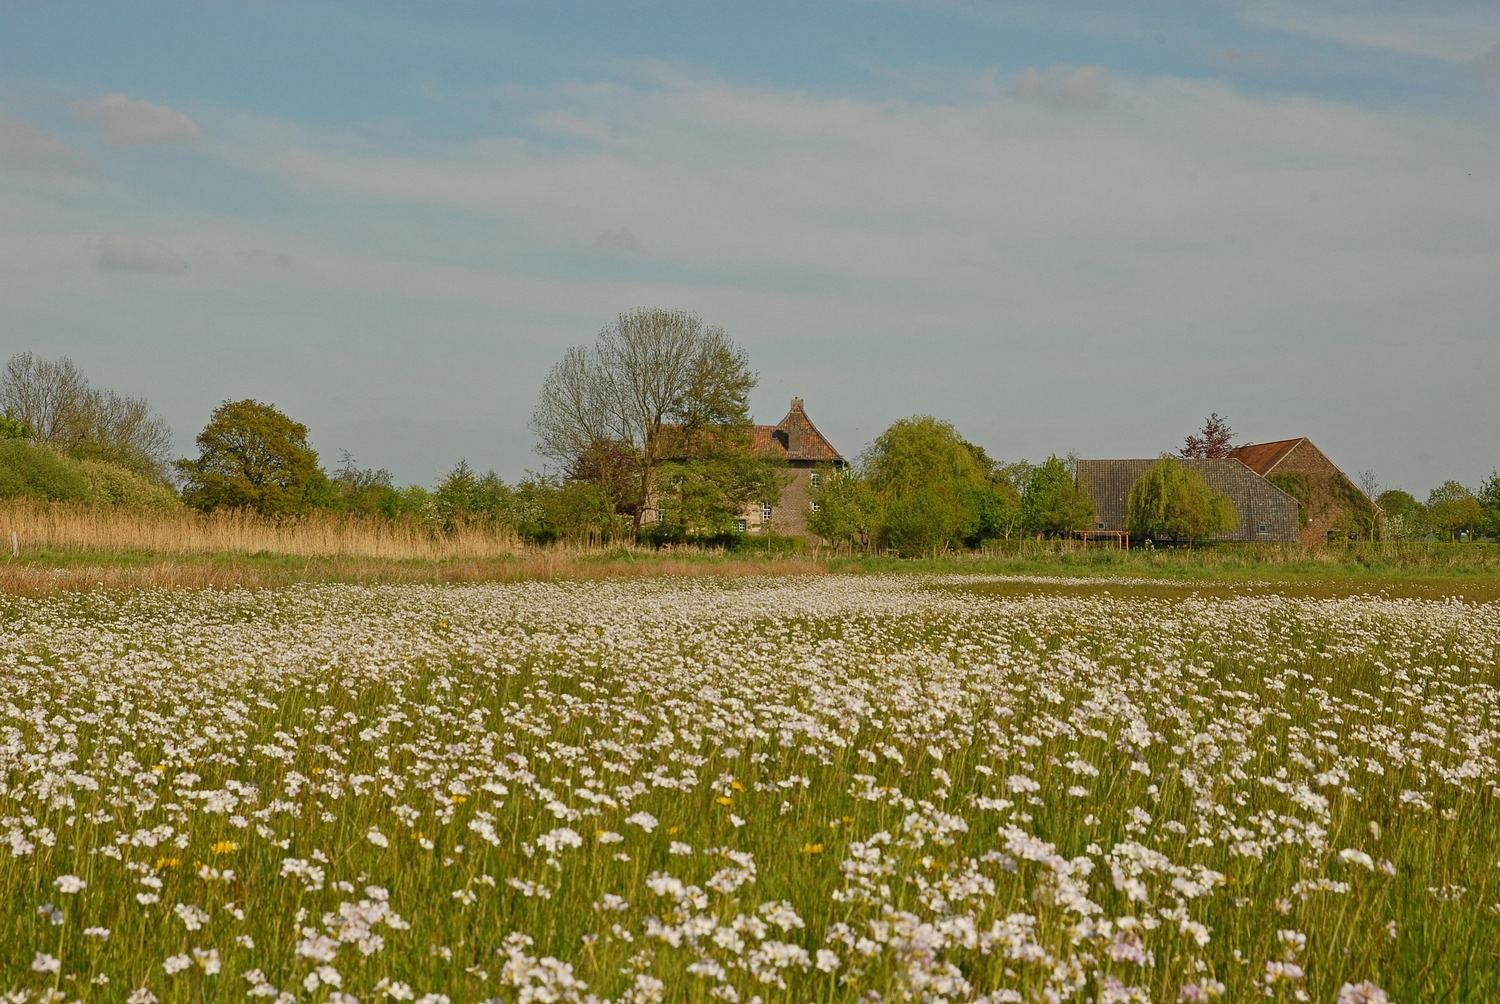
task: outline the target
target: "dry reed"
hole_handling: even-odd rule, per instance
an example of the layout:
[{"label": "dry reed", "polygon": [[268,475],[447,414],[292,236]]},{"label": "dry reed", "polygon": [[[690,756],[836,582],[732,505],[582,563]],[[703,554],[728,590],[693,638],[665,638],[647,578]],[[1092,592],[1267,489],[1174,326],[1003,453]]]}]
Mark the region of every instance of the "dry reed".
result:
[{"label": "dry reed", "polygon": [[519,553],[522,544],[510,528],[463,527],[444,533],[418,523],[320,512],[295,518],[273,519],[242,511],[201,512],[190,509],[155,511],[17,499],[0,503],[0,542],[8,551],[13,533],[21,551],[55,550],[115,554],[138,552],[180,556],[196,554],[279,554],[311,558],[348,557],[429,561],[499,557]]},{"label": "dry reed", "polygon": [[418,524],[325,513],[278,521],[243,512],[147,511],[18,500],[0,501],[0,547],[8,553],[14,532],[20,557],[0,558],[0,594],[32,596],[101,589],[278,587],[297,582],[438,583],[671,576],[809,574],[826,570],[823,564],[809,559],[733,558],[696,553],[680,557],[656,552],[555,547],[525,549],[510,529],[469,527],[443,533]]}]

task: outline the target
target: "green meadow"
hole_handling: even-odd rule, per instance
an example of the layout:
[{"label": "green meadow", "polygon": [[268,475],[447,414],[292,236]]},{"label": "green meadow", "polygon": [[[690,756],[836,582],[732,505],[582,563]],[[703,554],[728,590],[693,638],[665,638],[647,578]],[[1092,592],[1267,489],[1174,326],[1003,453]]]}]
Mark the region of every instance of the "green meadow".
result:
[{"label": "green meadow", "polygon": [[1495,660],[1500,614],[1484,575],[1392,574],[1206,575],[1207,567],[1107,563],[1052,560],[1047,575],[978,572],[979,562],[900,576],[867,562],[795,576],[680,574],[461,584],[307,582],[274,589],[80,589],[0,598],[0,992],[15,1001],[862,1001],[1484,1000],[1500,976],[1500,827]]}]

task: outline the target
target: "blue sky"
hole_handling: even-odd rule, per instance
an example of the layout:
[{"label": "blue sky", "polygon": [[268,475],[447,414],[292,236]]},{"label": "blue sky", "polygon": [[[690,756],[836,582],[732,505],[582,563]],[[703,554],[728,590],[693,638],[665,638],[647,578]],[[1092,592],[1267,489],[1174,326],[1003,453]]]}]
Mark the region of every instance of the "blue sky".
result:
[{"label": "blue sky", "polygon": [[540,466],[526,422],[547,367],[622,311],[640,306],[684,307],[729,330],[760,372],[756,418],[774,423],[797,395],[826,434],[851,457],[899,416],[933,413],[1000,458],[1148,456],[1174,448],[1214,410],[1247,442],[1309,435],[1343,467],[1420,494],[1449,476],[1474,485],[1494,467],[1500,351],[1500,5],[1342,3],[1166,4],[847,3],[803,4],[192,3],[64,4],[16,1],[0,5],[0,351],[71,357],[99,384],[146,397],[172,424],[183,454],[218,402],[250,396],[303,420],[330,466],[341,448],[407,482],[432,483],[461,457],[512,479]]}]

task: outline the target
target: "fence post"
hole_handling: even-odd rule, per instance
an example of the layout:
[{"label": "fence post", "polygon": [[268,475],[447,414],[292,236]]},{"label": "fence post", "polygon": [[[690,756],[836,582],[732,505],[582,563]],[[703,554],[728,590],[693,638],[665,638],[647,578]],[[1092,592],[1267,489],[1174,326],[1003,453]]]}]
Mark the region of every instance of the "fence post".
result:
[{"label": "fence post", "polygon": [[14,530],[12,530],[10,536],[11,540],[12,556],[15,557],[19,556],[19,548],[18,533]]}]

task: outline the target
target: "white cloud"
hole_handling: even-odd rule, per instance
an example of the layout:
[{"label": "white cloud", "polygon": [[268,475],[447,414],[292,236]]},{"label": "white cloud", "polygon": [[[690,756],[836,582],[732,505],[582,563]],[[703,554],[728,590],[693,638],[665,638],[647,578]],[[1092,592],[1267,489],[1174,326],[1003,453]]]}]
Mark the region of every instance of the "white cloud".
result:
[{"label": "white cloud", "polygon": [[[1243,95],[1220,82],[1172,78],[1111,80],[1110,116],[1052,114],[1054,103],[1096,103],[1105,84],[1102,69],[1038,71],[1026,101],[976,90],[966,103],[872,101],[736,85],[709,77],[656,78],[642,85],[567,85],[506,93],[532,130],[555,131],[559,143],[502,136],[428,157],[356,154],[335,137],[323,142],[302,134],[289,150],[249,142],[226,152],[233,160],[333,198],[351,197],[448,208],[503,220],[517,245],[563,250],[624,207],[653,225],[652,259],[731,286],[833,289],[842,283],[877,284],[889,294],[975,305],[1004,299],[1006,311],[1092,319],[1101,299],[1079,300],[1066,287],[1079,260],[1112,263],[1100,276],[1206,270],[1222,277],[1186,294],[1189,298],[1241,297],[1243,271],[1291,252],[1361,257],[1378,246],[1405,247],[1417,234],[1436,245],[1459,243],[1500,221],[1500,199],[1494,198],[1500,145],[1488,126],[1411,112],[1372,111],[1312,98]],[[1160,297],[1150,283],[1118,294],[1177,311],[1182,297]],[[624,246],[615,230],[597,237],[600,248]]]},{"label": "white cloud", "polygon": [[12,117],[0,110],[0,162],[32,171],[43,172],[70,171],[82,167],[86,161],[82,155],[32,123]]},{"label": "white cloud", "polygon": [[644,244],[629,228],[623,227],[616,230],[603,230],[594,237],[591,246],[593,250],[613,254],[641,254],[644,250]]},{"label": "white cloud", "polygon": [[100,268],[112,271],[132,271],[165,274],[177,274],[187,270],[188,264],[173,251],[158,243],[134,235],[114,234],[104,237],[100,243],[97,262]]},{"label": "white cloud", "polygon": [[1459,63],[1473,59],[1483,44],[1475,41],[1500,35],[1500,6],[1490,3],[1443,8],[1434,4],[1383,4],[1372,2],[1330,9],[1300,0],[1244,5],[1241,16],[1249,23],[1346,45]]},{"label": "white cloud", "polygon": [[1041,101],[1058,108],[1071,111],[1096,110],[1104,107],[1108,100],[1104,68],[1098,65],[1079,67],[1058,65],[1044,72],[1029,67],[1021,73],[1010,92],[1012,96]]},{"label": "white cloud", "polygon": [[75,102],[71,108],[75,118],[96,128],[105,143],[115,146],[157,145],[204,139],[202,131],[196,122],[186,114],[173,108],[131,98],[122,93],[113,93],[94,100]]}]

